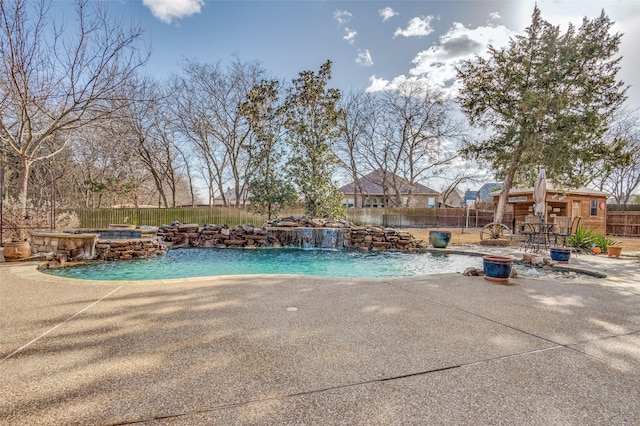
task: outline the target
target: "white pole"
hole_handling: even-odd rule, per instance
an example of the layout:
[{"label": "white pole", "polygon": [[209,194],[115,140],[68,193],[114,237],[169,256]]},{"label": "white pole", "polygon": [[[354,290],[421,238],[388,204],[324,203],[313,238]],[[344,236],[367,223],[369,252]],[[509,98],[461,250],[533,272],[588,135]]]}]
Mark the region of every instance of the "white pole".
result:
[{"label": "white pole", "polygon": [[466,226],[465,226],[468,230],[469,226],[469,221],[470,207],[471,206],[467,205],[466,214]]}]

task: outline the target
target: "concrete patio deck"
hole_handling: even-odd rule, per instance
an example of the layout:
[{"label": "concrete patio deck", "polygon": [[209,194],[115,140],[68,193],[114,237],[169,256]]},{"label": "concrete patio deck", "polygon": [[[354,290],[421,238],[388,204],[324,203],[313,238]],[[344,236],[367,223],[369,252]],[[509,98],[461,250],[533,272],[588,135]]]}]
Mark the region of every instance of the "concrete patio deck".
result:
[{"label": "concrete patio deck", "polygon": [[5,425],[64,424],[218,424],[223,425],[244,424],[518,424],[609,425],[640,424],[640,273],[637,261],[583,255],[572,263],[608,272],[610,278],[585,281],[552,281],[518,278],[506,286],[456,274],[396,279],[335,279],[300,276],[254,276],[177,280],[149,283],[81,282],[43,275],[31,264],[0,264],[0,423]]}]

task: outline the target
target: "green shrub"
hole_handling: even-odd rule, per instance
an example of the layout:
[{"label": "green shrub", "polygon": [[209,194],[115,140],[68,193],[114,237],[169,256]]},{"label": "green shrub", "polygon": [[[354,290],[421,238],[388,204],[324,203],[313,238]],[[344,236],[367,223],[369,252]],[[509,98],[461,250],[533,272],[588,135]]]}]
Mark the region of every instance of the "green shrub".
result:
[{"label": "green shrub", "polygon": [[582,227],[584,226],[578,226],[577,230],[575,235],[569,236],[567,239],[567,243],[578,250],[585,251],[590,251],[592,246],[594,243],[594,236],[593,229]]},{"label": "green shrub", "polygon": [[605,234],[595,233],[593,229],[579,226],[575,235],[568,237],[567,241],[570,246],[574,247],[578,250],[585,251],[590,251],[592,247],[598,247],[604,252],[607,248],[609,246],[617,244],[616,240],[607,237]]},{"label": "green shrub", "polygon": [[602,234],[594,234],[593,244],[595,244],[595,246],[600,248],[603,252],[605,252],[608,246],[616,245],[617,241],[613,239],[606,237],[606,235]]}]

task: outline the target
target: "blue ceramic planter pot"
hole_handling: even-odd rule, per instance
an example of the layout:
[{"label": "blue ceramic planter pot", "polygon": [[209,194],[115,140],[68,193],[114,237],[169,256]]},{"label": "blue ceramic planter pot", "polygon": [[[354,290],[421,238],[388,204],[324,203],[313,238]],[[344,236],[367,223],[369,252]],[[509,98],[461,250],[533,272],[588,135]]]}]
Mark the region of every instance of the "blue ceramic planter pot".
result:
[{"label": "blue ceramic planter pot", "polygon": [[569,261],[571,253],[571,249],[566,247],[551,247],[550,250],[550,255],[552,260],[554,261],[566,263]]},{"label": "blue ceramic planter pot", "polygon": [[429,231],[429,241],[431,245],[435,248],[446,248],[451,240],[451,232],[447,231]]},{"label": "blue ceramic planter pot", "polygon": [[508,257],[496,256],[483,256],[483,266],[485,275],[485,279],[496,282],[507,283],[511,274],[513,259]]}]

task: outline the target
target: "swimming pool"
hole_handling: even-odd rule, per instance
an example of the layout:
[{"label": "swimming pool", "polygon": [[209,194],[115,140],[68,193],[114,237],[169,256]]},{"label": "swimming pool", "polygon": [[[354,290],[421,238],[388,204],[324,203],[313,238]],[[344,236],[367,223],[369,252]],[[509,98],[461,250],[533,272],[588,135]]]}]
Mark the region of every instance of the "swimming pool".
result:
[{"label": "swimming pool", "polygon": [[166,255],[147,259],[135,259],[127,261],[99,262],[42,271],[50,274],[66,277],[100,280],[140,280],[230,275],[263,274],[295,274],[336,277],[360,277],[369,278],[413,276],[452,272],[462,272],[469,267],[482,268],[482,258],[478,256],[442,253],[411,253],[396,251],[374,251],[315,249],[252,249],[181,248],[168,251]]},{"label": "swimming pool", "polygon": [[[85,264],[54,269],[44,269],[45,273],[63,277],[96,280],[145,280],[233,275],[272,274],[292,274],[318,276],[375,278],[416,276],[447,273],[461,273],[469,267],[482,269],[482,259],[481,255],[436,252],[416,253],[397,251],[371,251],[324,249],[277,248],[254,249],[179,248],[168,251],[166,255],[147,259],[139,258],[126,261],[92,262]],[[529,265],[514,263],[514,267],[519,275],[557,279],[595,279],[588,275],[562,270],[533,268]]]}]

